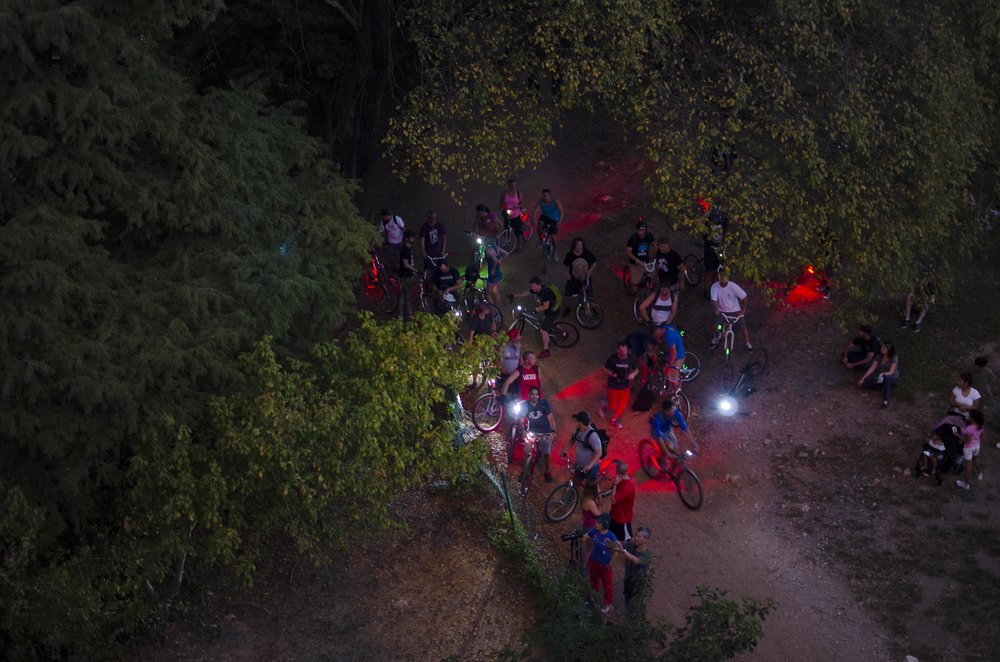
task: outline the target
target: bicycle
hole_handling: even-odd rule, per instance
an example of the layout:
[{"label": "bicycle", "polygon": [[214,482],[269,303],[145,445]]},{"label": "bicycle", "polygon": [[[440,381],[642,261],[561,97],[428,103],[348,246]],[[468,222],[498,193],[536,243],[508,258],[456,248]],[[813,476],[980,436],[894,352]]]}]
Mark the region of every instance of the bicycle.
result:
[{"label": "bicycle", "polygon": [[602,306],[587,293],[590,288],[590,279],[588,275],[584,280],[579,282],[579,286],[576,293],[571,296],[578,301],[575,311],[575,317],[582,327],[588,329],[593,329],[598,327],[603,322],[604,316]]},{"label": "bicycle", "polygon": [[373,246],[370,250],[370,262],[365,274],[365,287],[369,297],[379,311],[388,314],[394,313],[399,305],[402,294],[402,288],[398,278],[389,274],[379,258],[377,251]]},{"label": "bicycle", "polygon": [[696,474],[686,465],[685,452],[676,452],[670,446],[666,444],[668,457],[662,458],[663,452],[659,444],[651,438],[645,438],[639,442],[639,452],[640,464],[647,475],[652,479],[658,479],[665,475],[671,479],[684,506],[693,511],[699,510],[703,503],[703,492],[700,480]]},{"label": "bicycle", "polygon": [[[567,469],[570,477],[567,481],[554,488],[547,498],[544,507],[544,514],[546,519],[551,522],[561,522],[568,518],[575,510],[580,500],[580,495],[577,489],[575,479],[577,468],[570,459],[565,451],[561,456],[565,459]],[[611,494],[614,484],[617,460],[606,456],[599,462],[598,477],[598,490],[601,497],[607,497]]]},{"label": "bicycle", "polygon": [[[651,389],[658,398],[670,397],[685,420],[689,420],[691,409],[690,399],[682,390],[682,382],[691,381],[700,373],[700,359],[690,351],[685,353],[685,364],[678,368],[672,368],[667,371],[661,370],[651,373],[647,379],[645,386]],[[697,362],[697,368],[687,366],[689,354],[692,358],[691,363]],[[674,379],[669,376],[669,370],[677,370],[678,378]]]},{"label": "bicycle", "polygon": [[435,312],[436,308],[434,296],[428,289],[428,283],[430,276],[430,272],[438,266],[440,262],[447,258],[449,254],[445,254],[437,257],[426,256],[426,261],[430,262],[431,266],[425,267],[422,278],[419,279],[416,288],[418,288],[418,300],[420,309],[424,312],[431,313]]},{"label": "bicycle", "polygon": [[738,395],[751,393],[756,389],[750,385],[753,380],[759,378],[765,371],[768,364],[768,354],[765,348],[757,347],[752,360],[748,361],[740,370],[738,379],[734,379],[734,369],[732,364],[728,364],[722,375],[723,391],[723,396],[734,397]]},{"label": "bicycle", "polygon": [[549,261],[558,262],[555,245],[549,233],[543,229],[538,232],[539,242],[543,255],[542,274],[546,273]]},{"label": "bicycle", "polygon": [[486,305],[490,310],[490,317],[496,330],[503,328],[504,318],[502,311],[494,304],[487,299],[484,287],[478,287],[479,282],[487,282],[478,274],[473,275],[467,271],[461,303],[462,311],[467,318],[474,314],[480,306]]},{"label": "bicycle", "polygon": [[[636,322],[641,324],[646,321],[639,309],[648,296],[657,292],[658,288],[657,278],[654,276],[656,268],[656,262],[650,262],[648,263],[642,263],[645,269],[646,273],[637,285],[637,291],[634,297],[633,306],[633,315]],[[628,274],[628,268],[626,267],[625,273]]]},{"label": "bicycle", "polygon": [[[472,408],[472,420],[475,428],[484,433],[492,432],[498,428],[504,420],[505,408],[505,399],[496,388],[496,377],[487,379],[490,390],[477,397]],[[511,441],[508,448],[508,462],[513,462],[513,445]]]},{"label": "bicycle", "polygon": [[[685,271],[685,280],[689,285],[694,286],[699,285],[706,270],[705,265],[704,253],[700,256],[693,253],[688,253],[683,260]],[[718,257],[720,268],[722,267],[724,251],[722,246],[707,246],[703,243],[703,248],[712,248]]]},{"label": "bicycle", "polygon": [[[553,345],[562,348],[568,348],[576,345],[579,340],[579,330],[569,322],[555,322],[550,327],[547,332]],[[542,320],[534,313],[517,304],[512,311],[513,321],[507,330],[516,328],[523,335],[525,325],[529,325],[541,332]]]},{"label": "bicycle", "polygon": [[733,314],[720,312],[720,315],[723,319],[723,323],[717,325],[717,330],[720,335],[724,350],[726,363],[729,363],[735,343],[735,338],[734,325],[744,318],[744,314]]},{"label": "bicycle", "polygon": [[509,254],[516,251],[518,244],[518,236],[513,226],[513,219],[516,217],[522,225],[521,240],[525,241],[529,239],[532,232],[526,209],[522,207],[519,209],[507,209],[501,210],[501,214],[504,220],[504,228],[497,237],[498,245],[503,252]]},{"label": "bicycle", "polygon": [[[555,433],[534,433],[529,431],[524,434],[525,452],[524,463],[520,479],[522,496],[526,496],[529,490],[534,474],[540,454],[538,450],[538,444],[546,439],[552,440]],[[513,455],[514,438],[512,435],[512,441],[510,447],[510,454]],[[515,430],[518,424],[515,422]]]}]

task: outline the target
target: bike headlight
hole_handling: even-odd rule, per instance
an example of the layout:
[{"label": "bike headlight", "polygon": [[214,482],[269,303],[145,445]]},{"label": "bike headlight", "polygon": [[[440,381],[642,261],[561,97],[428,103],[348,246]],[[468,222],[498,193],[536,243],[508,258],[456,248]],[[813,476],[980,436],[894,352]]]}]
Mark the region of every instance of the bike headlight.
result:
[{"label": "bike headlight", "polygon": [[481,237],[477,237],[477,244],[481,244],[480,245],[484,242],[483,241]]},{"label": "bike headlight", "polygon": [[717,404],[719,412],[727,416],[735,414],[737,409],[737,403],[731,396],[723,396]]},{"label": "bike headlight", "polygon": [[522,403],[519,402],[515,404],[514,405],[512,409],[512,413],[516,416],[520,414],[522,410]]},{"label": "bike headlight", "polygon": [[524,308],[520,305],[517,305],[516,308],[518,311],[522,311],[523,309]]}]

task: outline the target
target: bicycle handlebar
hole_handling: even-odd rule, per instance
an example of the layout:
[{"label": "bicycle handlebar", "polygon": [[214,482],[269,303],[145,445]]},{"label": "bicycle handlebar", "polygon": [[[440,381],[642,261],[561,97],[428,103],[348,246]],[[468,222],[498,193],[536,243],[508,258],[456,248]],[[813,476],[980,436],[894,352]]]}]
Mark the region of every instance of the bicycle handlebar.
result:
[{"label": "bicycle handlebar", "polygon": [[727,323],[735,323],[742,319],[745,315],[741,313],[736,315],[720,312],[720,314]]},{"label": "bicycle handlebar", "polygon": [[446,253],[442,255],[434,257],[425,255],[426,259],[436,266],[439,262],[445,260],[450,254]]}]

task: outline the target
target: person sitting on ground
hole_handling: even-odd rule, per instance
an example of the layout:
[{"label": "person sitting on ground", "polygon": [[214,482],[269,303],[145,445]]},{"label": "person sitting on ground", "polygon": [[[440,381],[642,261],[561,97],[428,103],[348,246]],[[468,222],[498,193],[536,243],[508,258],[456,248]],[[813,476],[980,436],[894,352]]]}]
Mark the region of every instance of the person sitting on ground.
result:
[{"label": "person sitting on ground", "polygon": [[976,409],[969,412],[969,424],[962,430],[964,469],[964,480],[957,480],[956,484],[961,488],[967,490],[971,489],[971,479],[974,471],[978,480],[983,480],[983,474],[978,458],[980,450],[981,437],[984,424],[984,418],[981,410]]},{"label": "person sitting on ground", "polygon": [[918,334],[921,330],[922,322],[929,309],[936,301],[934,284],[928,275],[924,275],[913,285],[904,297],[904,318],[902,324],[903,329],[909,327],[912,314],[916,313],[917,317],[913,322],[913,331]]},{"label": "person sitting on ground", "polygon": [[857,383],[860,388],[872,390],[881,390],[883,395],[882,408],[887,408],[893,387],[899,380],[899,358],[894,344],[887,341],[879,348],[879,358],[871,363],[862,377]]},{"label": "person sitting on ground", "polygon": [[874,334],[871,326],[866,324],[860,326],[856,337],[849,342],[843,351],[841,362],[845,368],[865,371],[880,354],[881,342]]},{"label": "person sitting on ground", "polygon": [[981,396],[978,390],[972,387],[972,377],[970,373],[962,373],[959,377],[959,384],[952,389],[949,404],[950,406],[949,413],[955,413],[967,419],[970,412],[979,408],[981,403]]}]

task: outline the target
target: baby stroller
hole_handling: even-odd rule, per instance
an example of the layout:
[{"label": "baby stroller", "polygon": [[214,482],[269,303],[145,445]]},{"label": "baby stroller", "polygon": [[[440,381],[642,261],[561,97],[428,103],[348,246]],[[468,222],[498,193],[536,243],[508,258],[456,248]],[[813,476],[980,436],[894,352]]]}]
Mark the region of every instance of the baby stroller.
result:
[{"label": "baby stroller", "polygon": [[920,476],[924,469],[925,463],[925,457],[933,457],[937,459],[936,468],[932,475],[936,485],[941,485],[946,472],[951,471],[956,474],[960,472],[963,462],[962,430],[966,424],[965,418],[957,414],[950,412],[937,423],[932,430],[932,438],[939,437],[944,449],[935,448],[930,440],[925,444],[912,472],[915,477]]}]

